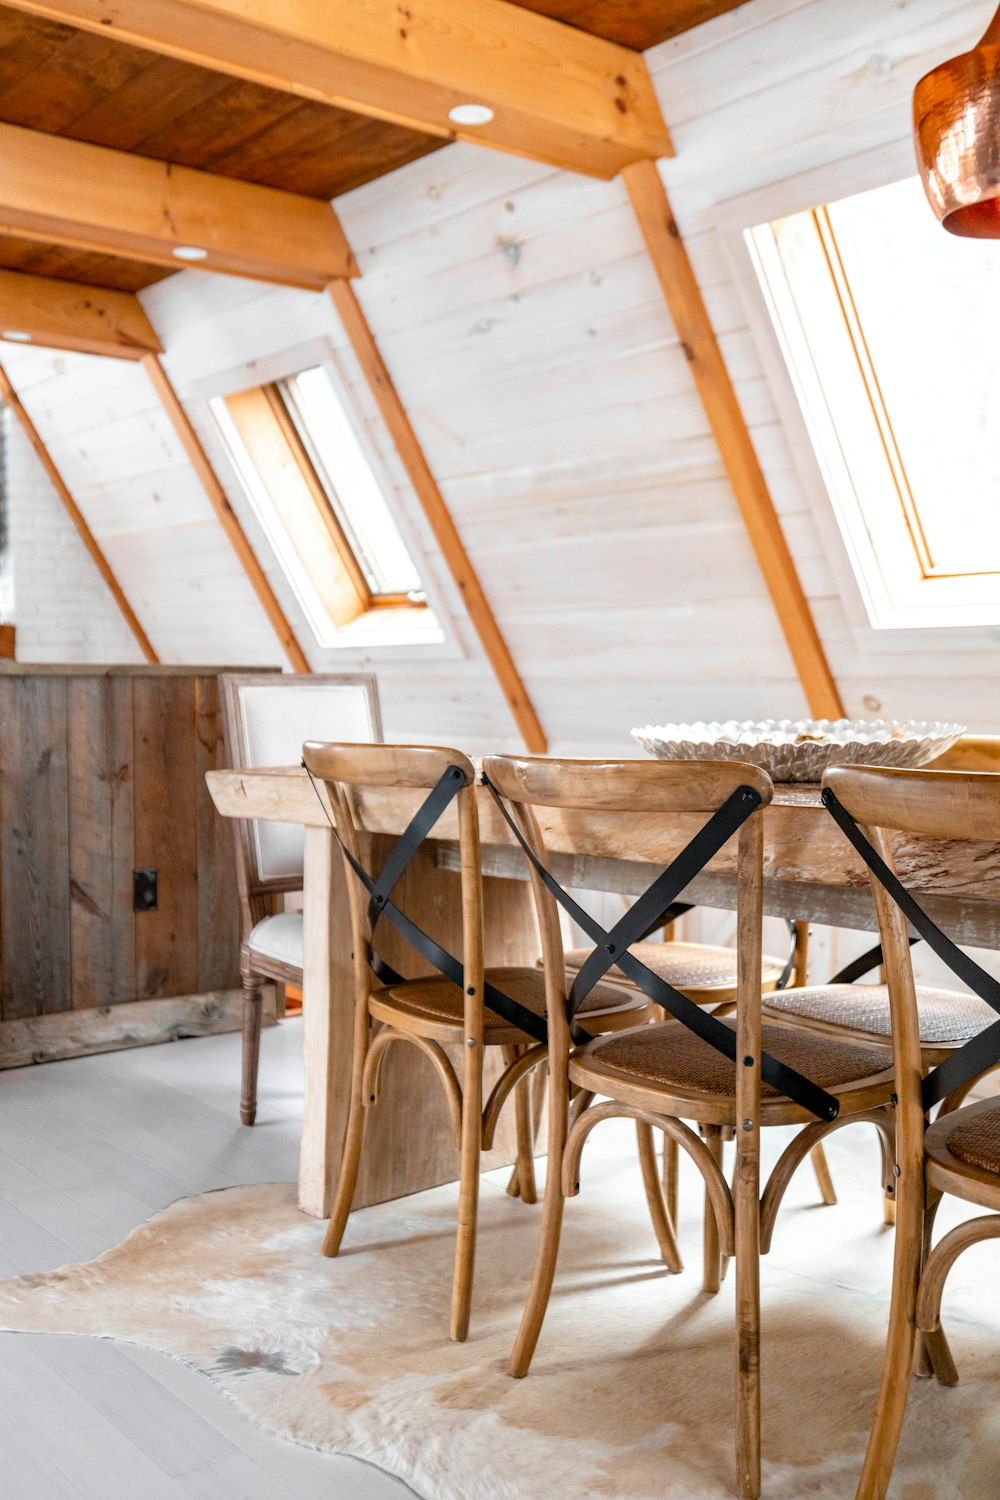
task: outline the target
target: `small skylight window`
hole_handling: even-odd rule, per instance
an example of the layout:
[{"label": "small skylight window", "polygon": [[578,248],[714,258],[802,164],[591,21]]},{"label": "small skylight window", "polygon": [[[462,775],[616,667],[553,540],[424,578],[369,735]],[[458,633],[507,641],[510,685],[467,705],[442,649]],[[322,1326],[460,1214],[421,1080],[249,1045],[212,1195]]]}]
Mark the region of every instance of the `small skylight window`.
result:
[{"label": "small skylight window", "polygon": [[420,573],[395,517],[383,481],[327,368],[318,365],[285,380],[212,400],[211,407],[246,492],[273,549],[321,645],[440,643],[444,638],[439,622],[427,607]]},{"label": "small skylight window", "polygon": [[941,232],[915,177],[749,230],[751,249],[820,465],[874,626],[964,625],[1000,623],[1000,425],[994,416],[1000,397],[1000,347],[991,335],[1000,293],[1000,263],[989,241],[958,239]]}]

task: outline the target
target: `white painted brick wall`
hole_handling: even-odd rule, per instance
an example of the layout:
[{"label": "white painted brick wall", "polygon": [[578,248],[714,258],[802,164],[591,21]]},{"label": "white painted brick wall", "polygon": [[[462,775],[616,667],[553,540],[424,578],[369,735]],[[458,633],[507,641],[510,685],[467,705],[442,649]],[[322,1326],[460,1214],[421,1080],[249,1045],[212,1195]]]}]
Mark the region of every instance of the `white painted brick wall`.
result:
[{"label": "white painted brick wall", "polygon": [[17,628],[16,650],[19,661],[137,663],[143,659],[133,637],[23,433],[8,411],[4,411],[12,568],[6,589],[0,580],[0,610]]}]

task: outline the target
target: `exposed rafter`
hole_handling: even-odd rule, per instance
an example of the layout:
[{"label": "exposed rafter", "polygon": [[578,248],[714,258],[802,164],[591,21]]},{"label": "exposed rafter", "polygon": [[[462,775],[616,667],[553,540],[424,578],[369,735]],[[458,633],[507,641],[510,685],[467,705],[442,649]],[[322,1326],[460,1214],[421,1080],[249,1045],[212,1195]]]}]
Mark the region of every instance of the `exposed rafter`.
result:
[{"label": "exposed rafter", "polygon": [[184,263],[175,250],[205,251],[196,263],[202,269],[319,290],[332,278],[358,274],[356,264],[334,211],[327,202],[5,124],[0,124],[0,230],[32,239],[179,268]]},{"label": "exposed rafter", "polygon": [[824,718],[843,717],[843,705],[765,479],[686,250],[655,162],[640,162],[625,168],[623,179],[674,324],[712,430],[812,714]]},{"label": "exposed rafter", "polygon": [[0,400],[7,405],[20,425],[68,514],[77,533],[113,597],[147,662],[157,664],[159,659],[98,543],[47,450],[45,444],[20,400],[5,371],[0,365]]},{"label": "exposed rafter", "polygon": [[345,280],[330,283],[329,293],[355,354],[453,578],[527,748],[543,755],[547,748],[546,736],[445,502],[380,353],[373,334],[352,287]]},{"label": "exposed rafter", "polygon": [[148,353],[162,353],[159,341],[138,299],[133,294],[77,284],[23,272],[0,270],[0,339],[10,332],[29,336],[31,342],[50,348],[136,361]]},{"label": "exposed rafter", "polygon": [[223,528],[294,670],[299,673],[310,674],[311,668],[290,624],[234,512],[205,451],[158,356],[150,353],[143,360],[143,366],[215,513]]},{"label": "exposed rafter", "polygon": [[[15,8],[109,36],[218,71],[446,138],[458,137],[596,176],[611,177],[630,162],[673,154],[669,137],[643,55],[501,0],[333,0],[299,0],[295,5],[259,0],[12,0]],[[448,112],[469,103],[489,107],[493,118],[475,126],[453,122]]]}]

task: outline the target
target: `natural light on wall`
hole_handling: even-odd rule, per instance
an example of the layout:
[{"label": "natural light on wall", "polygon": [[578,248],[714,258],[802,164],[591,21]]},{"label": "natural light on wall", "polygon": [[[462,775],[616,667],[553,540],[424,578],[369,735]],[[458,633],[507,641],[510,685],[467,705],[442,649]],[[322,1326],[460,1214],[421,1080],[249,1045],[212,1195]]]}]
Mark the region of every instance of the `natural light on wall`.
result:
[{"label": "natural light on wall", "polygon": [[881,627],[992,624],[1000,622],[1000,346],[995,333],[1000,293],[1000,259],[992,242],[951,238],[940,231],[916,177],[748,230],[748,241],[820,466],[873,625]]},{"label": "natural light on wall", "polygon": [[211,402],[211,409],[257,519],[321,646],[359,647],[438,644],[444,640],[440,623],[427,604],[419,571],[393,512],[383,477],[327,368],[318,365],[274,384],[251,388]]}]

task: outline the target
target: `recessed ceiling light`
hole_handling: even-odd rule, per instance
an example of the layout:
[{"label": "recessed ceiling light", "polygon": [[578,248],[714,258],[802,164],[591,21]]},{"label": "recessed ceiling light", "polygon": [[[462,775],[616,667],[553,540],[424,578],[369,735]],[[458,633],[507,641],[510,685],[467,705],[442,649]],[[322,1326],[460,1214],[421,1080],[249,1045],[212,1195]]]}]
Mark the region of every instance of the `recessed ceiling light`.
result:
[{"label": "recessed ceiling light", "polygon": [[172,253],[175,258],[186,261],[199,261],[205,259],[208,253],[206,249],[196,246],[178,246],[173,248]]},{"label": "recessed ceiling light", "polygon": [[479,104],[460,104],[449,110],[449,119],[456,124],[470,126],[485,125],[494,119],[494,112],[490,107]]},{"label": "recessed ceiling light", "polygon": [[32,336],[29,332],[21,330],[3,330],[0,336],[5,340],[19,342],[31,342]]}]

